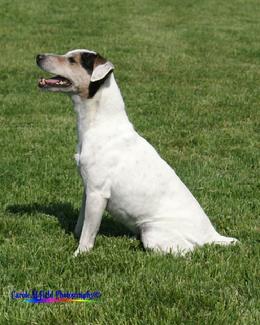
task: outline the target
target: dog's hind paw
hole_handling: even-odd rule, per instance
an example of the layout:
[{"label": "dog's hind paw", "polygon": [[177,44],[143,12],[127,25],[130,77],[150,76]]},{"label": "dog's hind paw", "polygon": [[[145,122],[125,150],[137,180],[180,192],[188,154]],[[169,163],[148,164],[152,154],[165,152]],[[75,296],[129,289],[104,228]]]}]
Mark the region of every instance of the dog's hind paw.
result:
[{"label": "dog's hind paw", "polygon": [[233,245],[238,244],[241,242],[237,239],[232,237],[219,236],[221,237],[214,241],[215,244],[222,245]]}]

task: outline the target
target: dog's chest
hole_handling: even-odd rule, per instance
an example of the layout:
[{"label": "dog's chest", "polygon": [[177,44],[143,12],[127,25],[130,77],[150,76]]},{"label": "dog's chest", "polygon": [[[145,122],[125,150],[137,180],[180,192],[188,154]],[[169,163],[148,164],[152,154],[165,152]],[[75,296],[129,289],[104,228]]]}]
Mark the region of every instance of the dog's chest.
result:
[{"label": "dog's chest", "polygon": [[111,177],[113,171],[119,160],[117,151],[114,147],[112,142],[109,138],[105,137],[100,139],[97,135],[93,137],[86,137],[78,148],[79,148],[78,153],[75,154],[75,159],[81,176],[85,187],[95,191],[99,191],[103,195],[108,198],[110,197]]},{"label": "dog's chest", "polygon": [[113,129],[108,124],[108,126],[91,131],[84,135],[78,145],[78,151],[75,156],[76,162],[80,170],[91,172],[95,173],[94,177],[98,175],[106,177],[113,174],[117,169],[118,164],[122,161],[122,159],[126,154],[129,149],[135,142],[135,135],[132,131],[120,132],[113,131]]}]

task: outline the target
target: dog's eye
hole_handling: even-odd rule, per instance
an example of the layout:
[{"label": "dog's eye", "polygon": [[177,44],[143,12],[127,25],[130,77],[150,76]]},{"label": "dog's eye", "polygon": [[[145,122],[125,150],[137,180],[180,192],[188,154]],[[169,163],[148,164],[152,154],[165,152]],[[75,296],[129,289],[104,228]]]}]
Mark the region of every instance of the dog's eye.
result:
[{"label": "dog's eye", "polygon": [[76,63],[75,59],[73,57],[69,57],[68,60],[71,64]]}]

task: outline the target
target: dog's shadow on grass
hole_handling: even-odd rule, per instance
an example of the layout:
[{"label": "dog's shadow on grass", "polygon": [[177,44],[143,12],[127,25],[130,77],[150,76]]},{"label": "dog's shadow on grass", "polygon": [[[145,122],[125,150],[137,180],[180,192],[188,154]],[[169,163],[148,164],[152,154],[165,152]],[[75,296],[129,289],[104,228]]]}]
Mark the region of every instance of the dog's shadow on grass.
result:
[{"label": "dog's shadow on grass", "polygon": [[[58,203],[53,203],[45,204],[35,203],[25,205],[11,205],[7,206],[6,210],[8,213],[20,215],[27,214],[35,214],[40,213],[56,217],[58,220],[61,226],[65,231],[67,233],[73,233],[77,220],[79,214],[79,210],[74,208],[70,203]],[[114,237],[123,236],[132,237],[133,235],[128,229],[121,224],[113,220],[106,212],[103,217],[100,229],[98,234],[104,235],[110,237]]]}]

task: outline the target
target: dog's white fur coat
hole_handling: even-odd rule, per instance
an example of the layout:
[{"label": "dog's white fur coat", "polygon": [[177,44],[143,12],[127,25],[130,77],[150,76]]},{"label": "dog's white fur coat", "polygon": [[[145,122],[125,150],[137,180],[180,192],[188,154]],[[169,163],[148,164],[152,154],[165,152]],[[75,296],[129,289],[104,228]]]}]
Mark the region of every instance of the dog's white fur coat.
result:
[{"label": "dog's white fur coat", "polygon": [[[78,140],[78,151],[75,156],[85,188],[80,216],[75,230],[78,235],[81,233],[79,245],[74,255],[90,250],[94,244],[104,210],[107,209],[112,215],[125,224],[134,232],[140,235],[144,247],[163,252],[184,253],[207,243],[228,244],[237,241],[233,238],[225,237],[218,234],[197,201],[168,164],[164,161],[150,144],[135,131],[126,114],[123,100],[113,74],[110,69],[110,74],[93,98],[83,98],[76,94],[72,98],[77,116]],[[104,71],[109,68],[104,66]]]},{"label": "dog's white fur coat", "polygon": [[[152,146],[135,131],[126,114],[123,100],[112,73],[95,97],[84,102],[78,101],[78,97],[74,98],[74,107],[78,115],[79,151],[77,155],[77,160],[87,193],[91,200],[91,211],[94,219],[91,223],[99,223],[105,208],[114,216],[129,227],[133,232],[140,233],[144,247],[169,252],[185,252],[193,249],[196,245],[200,246],[207,243],[230,244],[235,239],[219,235],[213,227],[208,218],[196,200],[171,167],[163,160]],[[90,249],[94,244],[89,231],[90,226],[86,219],[86,226],[82,231],[81,243],[77,251],[84,251]]]}]

